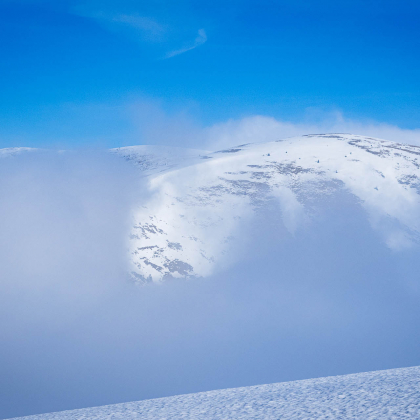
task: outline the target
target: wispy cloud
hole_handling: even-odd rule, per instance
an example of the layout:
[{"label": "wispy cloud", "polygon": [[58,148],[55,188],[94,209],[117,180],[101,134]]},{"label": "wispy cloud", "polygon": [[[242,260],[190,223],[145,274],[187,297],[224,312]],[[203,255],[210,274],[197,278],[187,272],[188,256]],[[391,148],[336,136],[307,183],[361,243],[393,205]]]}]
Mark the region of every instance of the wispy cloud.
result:
[{"label": "wispy cloud", "polygon": [[326,114],[322,120],[315,122],[310,122],[295,123],[266,116],[258,115],[252,116],[237,120],[232,119],[203,129],[202,134],[202,141],[207,147],[214,150],[237,144],[251,142],[264,142],[277,140],[283,138],[297,136],[310,133],[338,133],[336,132],[364,135],[404,143],[415,145],[420,145],[420,129],[406,129],[393,125],[381,122],[373,121],[362,121],[354,120],[344,117],[340,111],[336,113]]},{"label": "wispy cloud", "polygon": [[77,9],[77,14],[93,19],[109,30],[119,32],[123,32],[132,37],[134,36],[137,40],[144,42],[164,42],[168,29],[167,25],[161,23],[151,17],[138,14],[131,14],[110,12],[86,10],[82,9]]},{"label": "wispy cloud", "polygon": [[189,45],[177,50],[172,51],[166,54],[165,58],[170,58],[181,54],[194,49],[203,44],[207,41],[207,36],[204,29],[199,29],[198,31],[198,35],[192,45]]},{"label": "wispy cloud", "polygon": [[151,18],[138,15],[121,14],[121,15],[114,16],[111,20],[116,23],[120,24],[124,24],[136,30],[141,31],[144,39],[150,41],[161,41],[166,33],[166,27],[155,20]]},{"label": "wispy cloud", "polygon": [[170,113],[163,111],[161,105],[148,100],[135,102],[127,107],[133,125],[138,127],[137,135],[147,144],[156,144],[175,145],[210,150],[217,150],[243,143],[267,142],[289,137],[298,136],[311,133],[348,133],[369,136],[414,145],[420,145],[420,128],[409,129],[396,126],[388,123],[365,119],[361,120],[349,118],[341,112],[323,112],[319,111],[317,119],[302,117],[302,122],[294,122],[279,118],[263,115],[252,115],[238,119],[230,119],[212,125],[204,126],[187,111]]},{"label": "wispy cloud", "polygon": [[203,44],[207,41],[207,34],[203,28],[198,30],[196,37],[192,39],[191,35],[199,25],[180,15],[178,10],[168,6],[163,13],[161,9],[155,7],[154,14],[150,14],[152,8],[140,4],[136,6],[130,1],[122,0],[116,3],[112,0],[104,2],[97,0],[70,0],[71,5],[69,9],[71,13],[93,19],[100,25],[113,32],[125,33],[130,38],[142,43],[149,43],[160,44],[155,46],[155,56],[165,59],[173,57],[194,49]]}]

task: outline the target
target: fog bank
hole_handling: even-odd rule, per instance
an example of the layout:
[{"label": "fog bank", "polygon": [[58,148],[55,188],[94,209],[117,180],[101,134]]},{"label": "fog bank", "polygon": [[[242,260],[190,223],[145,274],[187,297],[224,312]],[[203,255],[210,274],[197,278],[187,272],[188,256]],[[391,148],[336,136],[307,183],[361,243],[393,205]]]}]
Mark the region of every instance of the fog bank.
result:
[{"label": "fog bank", "polygon": [[351,195],[340,191],[316,205],[310,222],[291,231],[286,228],[275,205],[260,212],[243,230],[243,249],[233,265],[206,279],[175,280],[159,285],[135,286],[126,275],[126,238],[129,233],[131,208],[141,204],[148,191],[134,170],[121,159],[98,152],[59,154],[42,153],[0,161],[0,332],[2,339],[0,350],[0,418],[106,404],[230,387],[251,385],[420,364],[418,327],[420,318],[419,250],[417,246],[397,252],[389,249],[378,232],[372,229],[366,213]]}]

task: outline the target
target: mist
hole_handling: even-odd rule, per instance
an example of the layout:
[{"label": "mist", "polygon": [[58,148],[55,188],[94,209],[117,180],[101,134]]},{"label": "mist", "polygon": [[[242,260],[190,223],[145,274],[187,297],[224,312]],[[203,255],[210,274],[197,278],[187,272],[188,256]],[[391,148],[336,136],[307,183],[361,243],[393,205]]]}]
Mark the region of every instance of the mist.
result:
[{"label": "mist", "polygon": [[220,118],[216,120],[205,120],[199,104],[195,103],[174,104],[170,102],[139,94],[107,102],[78,102],[44,107],[30,111],[28,121],[15,120],[10,127],[6,124],[0,127],[0,140],[4,145],[71,149],[76,149],[87,144],[102,148],[109,148],[142,144],[175,146],[215,151],[240,144],[271,141],[311,133],[351,133],[420,146],[420,129],[416,127],[404,127],[373,119],[353,118],[347,113],[340,109],[305,108],[292,120],[283,114],[246,113],[234,115],[234,118]]},{"label": "mist", "polygon": [[419,245],[397,251],[387,247],[380,232],[372,228],[367,214],[353,196],[341,190],[313,206],[310,221],[290,230],[283,223],[278,206],[273,202],[242,227],[238,240],[240,251],[233,262],[210,277],[138,286],[127,274],[127,244],[133,207],[141,205],[148,195],[147,184],[131,166],[118,157],[98,151],[41,152],[2,159],[0,165],[0,418],[18,416],[216,389],[416,365],[420,364],[418,327],[420,319]]}]

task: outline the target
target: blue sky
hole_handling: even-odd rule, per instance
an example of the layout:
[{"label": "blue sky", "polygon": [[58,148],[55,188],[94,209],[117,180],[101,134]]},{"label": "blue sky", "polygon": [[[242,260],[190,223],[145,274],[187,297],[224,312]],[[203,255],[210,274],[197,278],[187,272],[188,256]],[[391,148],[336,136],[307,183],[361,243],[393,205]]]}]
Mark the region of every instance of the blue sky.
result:
[{"label": "blue sky", "polygon": [[[96,146],[110,147],[152,141],[144,135],[144,125],[176,120],[187,130],[189,126],[206,127],[232,119],[261,115],[297,124],[303,121],[316,122],[337,111],[352,121],[372,121],[411,130],[419,128],[420,92],[419,70],[420,64],[420,4],[414,1],[233,1],[225,2],[97,0],[41,1],[2,0],[0,6],[0,147],[19,146],[65,147]],[[177,145],[181,136],[171,137],[169,128],[161,143]]]}]

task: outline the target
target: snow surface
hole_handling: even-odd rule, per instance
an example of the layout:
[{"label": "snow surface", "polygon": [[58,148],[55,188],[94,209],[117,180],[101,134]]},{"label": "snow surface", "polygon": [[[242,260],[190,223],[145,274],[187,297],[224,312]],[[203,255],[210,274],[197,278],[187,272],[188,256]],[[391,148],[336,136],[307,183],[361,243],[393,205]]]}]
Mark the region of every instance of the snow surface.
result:
[{"label": "snow surface", "polygon": [[161,282],[168,278],[209,276],[224,261],[231,259],[237,234],[259,209],[274,201],[278,204],[279,219],[292,234],[311,219],[311,212],[317,201],[342,189],[353,195],[366,211],[373,229],[380,231],[387,245],[396,250],[407,248],[420,241],[420,148],[363,136],[344,134],[309,135],[266,143],[247,144],[211,153],[199,151],[141,146],[117,149],[118,154],[137,164],[149,181],[150,197],[142,206],[134,210],[133,227],[130,238],[131,266],[130,273],[140,282]]},{"label": "snow surface", "polygon": [[121,156],[135,164],[143,171],[145,175],[154,175],[190,165],[198,163],[209,153],[209,151],[176,147],[162,146],[143,145],[141,146],[131,146],[111,149],[111,152]]},{"label": "snow surface", "polygon": [[380,371],[264,385],[221,390],[134,402],[30,416],[19,418],[30,420],[76,420],[88,419],[95,420],[118,419],[155,419],[193,419],[197,420],[204,419],[289,419],[356,419],[360,420],[379,419],[420,419],[420,367],[406,368]]}]

